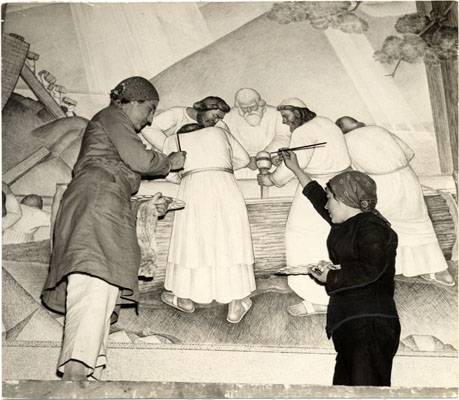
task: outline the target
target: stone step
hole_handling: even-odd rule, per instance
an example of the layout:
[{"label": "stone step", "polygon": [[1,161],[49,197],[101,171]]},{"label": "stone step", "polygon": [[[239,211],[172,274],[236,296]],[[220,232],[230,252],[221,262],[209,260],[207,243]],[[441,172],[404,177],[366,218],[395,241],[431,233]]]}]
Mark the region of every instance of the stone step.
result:
[{"label": "stone step", "polygon": [[457,387],[441,388],[360,387],[304,385],[272,384],[237,384],[215,383],[163,382],[117,382],[113,381],[80,383],[76,382],[36,381],[5,381],[3,385],[3,394],[5,398],[30,399],[44,398],[51,399],[60,399],[64,398],[81,399],[93,398],[102,399],[116,398],[118,399],[187,398],[296,398],[394,398],[457,398],[458,394]]},{"label": "stone step", "polygon": [[[113,381],[178,382],[187,382],[266,385],[275,384],[302,385],[331,385],[335,361],[335,352],[330,349],[313,349],[293,347],[278,347],[250,345],[201,345],[134,343],[118,343],[109,344],[108,353],[109,366],[104,372],[103,379]],[[456,387],[459,380],[457,352],[406,352],[398,352],[395,358],[392,376],[392,385],[398,387],[412,387],[439,388]],[[60,348],[60,342],[3,341],[2,367],[4,380],[58,380],[55,371]]]}]

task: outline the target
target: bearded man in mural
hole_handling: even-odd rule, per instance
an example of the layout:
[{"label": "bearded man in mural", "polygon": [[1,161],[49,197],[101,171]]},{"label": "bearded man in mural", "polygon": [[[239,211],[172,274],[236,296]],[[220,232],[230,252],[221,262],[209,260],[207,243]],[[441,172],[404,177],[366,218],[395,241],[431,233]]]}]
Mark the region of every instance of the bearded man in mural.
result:
[{"label": "bearded man in mural", "polygon": [[230,107],[222,98],[214,96],[208,96],[201,100],[194,103],[192,107],[173,107],[160,113],[157,117],[154,118],[151,126],[145,128],[142,132],[142,136],[147,143],[159,150],[163,150],[164,140],[168,137],[176,134],[181,127],[188,124],[197,123],[202,127],[217,126],[226,129],[228,129],[225,123],[222,121],[226,113],[230,112]]},{"label": "bearded man in mural", "polygon": [[[247,151],[250,157],[250,162],[247,168],[241,169],[235,172],[236,178],[243,179],[255,178],[258,172],[256,164],[256,156],[258,152],[263,151],[271,152],[283,147],[287,147],[290,141],[291,134],[287,126],[282,123],[282,117],[273,106],[269,105],[261,97],[257,91],[251,88],[241,88],[236,92],[234,106],[230,112],[226,115],[224,121],[228,126],[232,134]],[[281,161],[278,156],[273,159],[273,164],[277,166]]]},{"label": "bearded man in mural", "polygon": [[[304,102],[297,98],[290,98],[283,101],[277,108],[282,116],[283,123],[289,126],[292,133],[290,147],[298,147],[322,142],[326,142],[326,146],[312,150],[303,150],[298,152],[298,162],[302,170],[312,176],[323,186],[334,176],[350,168],[350,159],[342,132],[332,121],[309,110]],[[328,260],[328,253],[326,243],[330,228],[328,224],[320,217],[309,200],[303,196],[302,186],[298,184],[287,220],[285,238],[287,267],[295,267],[308,264],[316,264],[321,260]],[[326,314],[329,298],[323,286],[317,285],[309,276],[301,275],[289,275],[288,282],[291,289],[303,299],[299,304],[288,306],[288,312],[294,316],[306,316],[314,314]],[[294,177],[294,173],[282,163],[272,173],[258,176],[259,185],[282,187]]]}]

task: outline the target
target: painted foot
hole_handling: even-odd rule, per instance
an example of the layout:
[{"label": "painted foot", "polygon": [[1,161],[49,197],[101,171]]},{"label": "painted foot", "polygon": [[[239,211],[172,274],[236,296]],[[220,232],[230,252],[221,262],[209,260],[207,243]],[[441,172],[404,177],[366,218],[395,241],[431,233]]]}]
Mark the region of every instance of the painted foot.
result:
[{"label": "painted foot", "polygon": [[303,301],[303,302],[290,306],[287,309],[288,313],[293,316],[298,317],[313,315],[320,314],[327,314],[327,305],[315,304],[307,301]]},{"label": "painted foot", "polygon": [[455,282],[448,270],[444,270],[436,273],[426,274],[420,275],[420,277],[427,281],[438,284],[439,285],[446,286],[450,287],[455,285]]},{"label": "painted foot", "polygon": [[189,299],[181,298],[179,298],[173,294],[174,293],[164,291],[161,295],[161,299],[164,303],[181,311],[188,313],[193,313],[195,310],[195,306],[193,301]]},{"label": "painted foot", "polygon": [[231,323],[236,324],[240,322],[250,309],[252,306],[252,301],[249,297],[241,300],[233,300],[228,306],[227,321]]}]

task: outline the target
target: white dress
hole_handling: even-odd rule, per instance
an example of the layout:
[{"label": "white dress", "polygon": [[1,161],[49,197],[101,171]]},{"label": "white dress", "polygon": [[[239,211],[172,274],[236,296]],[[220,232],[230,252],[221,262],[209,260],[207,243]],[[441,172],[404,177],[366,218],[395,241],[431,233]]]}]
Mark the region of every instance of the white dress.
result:
[{"label": "white dress", "polygon": [[376,126],[366,126],[349,132],[345,136],[354,169],[368,174],[374,179],[377,185],[378,202],[376,207],[384,217],[388,219],[398,236],[398,244],[396,262],[396,274],[402,274],[406,276],[416,276],[421,274],[434,273],[447,269],[447,265],[440,247],[425,205],[423,194],[418,178],[409,163],[414,156],[413,150],[399,138],[383,128]]},{"label": "white dress", "polygon": [[[181,147],[187,154],[180,186],[177,197],[185,201],[186,205],[183,211],[176,211],[169,249],[165,282],[165,288],[181,298],[188,298],[199,303],[209,303],[214,300],[221,303],[225,303],[248,296],[256,288],[253,267],[254,259],[250,228],[245,202],[231,170],[248,165],[249,158],[242,146],[226,131],[217,127],[210,127],[180,135]],[[176,136],[165,139],[164,150],[168,152],[176,150]]]},{"label": "white dress", "polygon": [[[288,126],[282,123],[282,116],[274,107],[267,105],[264,113],[259,125],[253,127],[247,123],[244,117],[240,115],[238,109],[234,108],[225,116],[224,121],[227,125],[231,133],[239,142],[244,148],[250,156],[254,156],[261,151],[275,151],[282,147],[288,147],[291,134]],[[235,172],[236,179],[255,179],[259,172],[258,170],[252,170],[248,168],[242,168]]]},{"label": "white dress", "polygon": [[[344,137],[340,129],[330,120],[324,117],[317,116],[310,121],[295,129],[291,137],[290,147],[295,147],[322,142],[327,142],[326,146],[312,150],[301,150],[296,152],[300,167],[314,179],[323,186],[334,176],[350,167],[350,161]],[[330,228],[329,224],[319,215],[310,202],[302,193],[302,187],[298,184],[287,220],[285,240],[287,266],[293,266],[307,264],[329,259],[326,243]],[[288,276],[288,283],[292,290],[305,300],[317,304],[328,304],[328,297],[324,288],[316,283],[308,276]],[[277,187],[283,186],[295,176],[283,163],[274,172],[271,178]]]}]

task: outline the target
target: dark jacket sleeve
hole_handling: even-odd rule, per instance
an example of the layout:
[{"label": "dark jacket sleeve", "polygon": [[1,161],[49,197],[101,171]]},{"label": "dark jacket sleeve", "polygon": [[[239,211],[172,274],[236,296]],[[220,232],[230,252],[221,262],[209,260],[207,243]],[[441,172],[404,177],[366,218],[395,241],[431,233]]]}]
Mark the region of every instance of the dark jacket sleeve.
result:
[{"label": "dark jacket sleeve", "polygon": [[360,225],[354,244],[354,250],[357,256],[352,260],[341,262],[341,270],[330,270],[327,275],[326,288],[328,293],[331,294],[343,291],[367,286],[379,279],[384,272],[388,265],[387,258],[391,254],[388,251],[388,243],[391,237],[390,232],[381,225],[368,223]]},{"label": "dark jacket sleeve", "polygon": [[331,219],[329,214],[325,207],[328,200],[327,199],[326,191],[323,189],[317,181],[312,181],[306,185],[303,189],[303,195],[309,199],[313,206],[320,215],[331,225],[332,225]]},{"label": "dark jacket sleeve", "polygon": [[139,174],[160,175],[167,175],[170,170],[170,163],[167,156],[159,152],[152,150],[147,150],[130,123],[127,119],[120,117],[105,121],[105,131],[116,148],[122,160],[130,169]]}]

